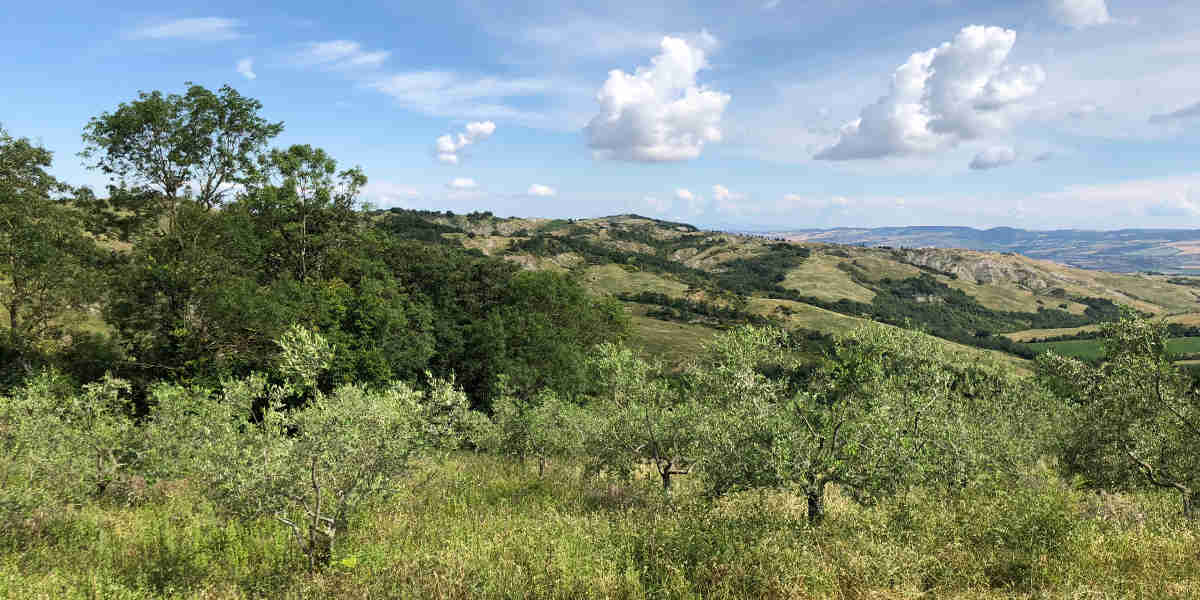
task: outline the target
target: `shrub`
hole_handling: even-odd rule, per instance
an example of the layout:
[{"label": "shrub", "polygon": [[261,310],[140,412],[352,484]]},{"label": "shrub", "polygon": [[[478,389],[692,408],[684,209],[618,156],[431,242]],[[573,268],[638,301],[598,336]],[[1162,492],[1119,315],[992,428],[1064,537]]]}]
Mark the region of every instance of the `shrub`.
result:
[{"label": "shrub", "polygon": [[1167,347],[1167,325],[1127,313],[1120,321],[1103,326],[1105,358],[1097,368],[1050,352],[1038,357],[1038,371],[1067,405],[1072,421],[1070,433],[1060,444],[1060,458],[1070,471],[1084,476],[1093,486],[1109,489],[1142,486],[1165,488],[1179,493],[1185,516],[1195,516],[1200,510],[1200,426],[1200,397],[1191,387],[1189,378],[1174,365]]},{"label": "shrub", "polygon": [[5,483],[0,488],[0,506],[8,518],[23,515],[34,509],[51,509],[61,504],[76,504],[102,494],[110,484],[129,475],[131,462],[136,459],[133,442],[134,426],[128,414],[128,383],[120,379],[107,378],[78,390],[63,376],[54,372],[46,372],[33,378],[6,398],[0,399],[0,469]]}]

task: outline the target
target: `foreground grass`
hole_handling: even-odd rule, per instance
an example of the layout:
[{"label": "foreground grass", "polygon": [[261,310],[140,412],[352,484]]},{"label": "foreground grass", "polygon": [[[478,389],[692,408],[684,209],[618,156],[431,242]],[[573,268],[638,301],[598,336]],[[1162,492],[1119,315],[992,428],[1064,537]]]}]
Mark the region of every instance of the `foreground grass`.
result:
[{"label": "foreground grass", "polygon": [[1177,519],[1175,499],[1167,495],[1099,496],[1073,489],[1050,476],[1034,474],[1017,486],[994,486],[953,493],[913,493],[866,509],[834,493],[827,520],[815,528],[806,524],[802,500],[785,493],[745,493],[709,505],[684,486],[669,505],[651,487],[582,479],[573,468],[555,468],[539,479],[535,470],[502,459],[460,455],[443,462],[425,464],[402,481],[398,495],[364,512],[339,544],[331,566],[317,574],[306,573],[285,530],[271,521],[230,524],[214,515],[198,492],[181,483],[146,490],[134,506],[106,501],[72,509],[48,511],[5,527],[0,543],[0,596],[9,598],[763,598],[1200,598],[1200,526]]}]

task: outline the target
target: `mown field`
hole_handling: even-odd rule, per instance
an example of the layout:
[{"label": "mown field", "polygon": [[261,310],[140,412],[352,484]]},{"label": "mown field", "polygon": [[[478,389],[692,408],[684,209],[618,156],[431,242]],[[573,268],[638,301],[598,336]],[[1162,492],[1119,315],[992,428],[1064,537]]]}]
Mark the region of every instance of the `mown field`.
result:
[{"label": "mown field", "polygon": [[[1030,343],[1028,345],[1038,351],[1053,351],[1061,355],[1073,357],[1085,360],[1096,360],[1103,356],[1103,341],[1099,339],[1089,339],[1085,340],[1070,340],[1066,341]],[[1179,355],[1200,353],[1200,337],[1188,337],[1184,338],[1173,338],[1168,341],[1168,347],[1171,352]]]},{"label": "mown field", "polygon": [[112,500],[38,514],[0,533],[0,597],[17,599],[472,598],[1196,598],[1200,593],[1200,531],[1179,518],[1175,498],[1151,493],[1135,495],[1085,493],[1043,471],[1030,473],[1022,489],[972,488],[953,496],[919,490],[865,508],[833,492],[826,520],[817,527],[806,524],[803,498],[784,492],[734,494],[714,506],[700,500],[684,478],[672,504],[650,486],[583,477],[572,465],[554,464],[540,478],[535,467],[496,457],[461,454],[425,462],[396,484],[400,492],[358,516],[327,569],[308,574],[286,527],[270,519],[231,523],[218,517],[201,492],[184,480],[144,489],[132,504]]}]

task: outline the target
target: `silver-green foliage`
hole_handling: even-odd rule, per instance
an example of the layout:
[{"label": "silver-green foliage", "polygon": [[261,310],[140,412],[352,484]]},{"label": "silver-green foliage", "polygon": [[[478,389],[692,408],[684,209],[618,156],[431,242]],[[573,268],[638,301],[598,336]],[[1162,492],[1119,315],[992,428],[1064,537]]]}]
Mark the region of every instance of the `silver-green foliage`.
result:
[{"label": "silver-green foliage", "polygon": [[586,469],[591,472],[607,472],[626,478],[630,478],[641,464],[651,466],[659,478],[664,492],[670,494],[673,476],[690,473],[696,461],[697,447],[701,442],[701,421],[703,414],[699,404],[668,384],[659,365],[645,361],[625,346],[605,343],[596,347],[588,359],[589,374],[597,392],[587,407],[588,415],[583,424],[586,451]]},{"label": "silver-green foliage", "polygon": [[1066,402],[1064,409],[1072,415],[1070,432],[1061,445],[1062,458],[1067,467],[1101,487],[1115,488],[1144,485],[1174,490],[1182,496],[1184,514],[1193,515],[1200,511],[1200,398],[1181,371],[1174,365],[1166,345],[1168,334],[1166,324],[1128,314],[1120,320],[1103,326],[1105,357],[1102,366],[1093,367],[1080,361],[1048,353],[1038,357],[1039,373]]},{"label": "silver-green foliage", "polygon": [[136,431],[128,413],[127,399],[128,383],[118,379],[108,378],[86,386],[80,392],[55,373],[42,373],[0,400],[0,504],[6,517],[23,514],[31,510],[50,510],[61,504],[78,504],[101,493],[114,482],[126,476],[132,463],[136,461]]},{"label": "silver-green foliage", "polygon": [[710,348],[710,356],[691,377],[714,405],[723,395],[725,404],[720,410],[709,410],[703,449],[704,478],[711,494],[766,486],[798,486],[808,499],[810,520],[821,519],[825,486],[834,482],[866,502],[918,483],[963,484],[983,471],[1027,465],[1037,453],[1039,423],[1044,422],[1042,394],[996,365],[956,366],[957,359],[927,335],[884,326],[866,326],[838,340],[832,353],[804,389],[788,394],[781,382],[773,382],[755,368],[762,363],[782,363],[784,372],[796,369],[777,342],[778,334],[747,327],[726,334]]},{"label": "silver-green foliage", "polygon": [[[360,506],[392,493],[415,457],[435,449],[459,447],[465,434],[462,424],[467,422],[468,404],[465,394],[448,380],[432,379],[427,392],[400,382],[379,390],[347,384],[326,395],[311,387],[331,351],[319,334],[296,328],[280,341],[287,384],[270,386],[263,375],[226,382],[219,394],[163,386],[154,391],[155,406],[145,427],[148,464],[154,465],[156,476],[188,477],[203,483],[213,501],[228,514],[249,518],[268,515],[291,528],[312,569],[329,561],[337,537]],[[299,387],[311,398],[301,407],[288,409],[284,400],[294,397]]]},{"label": "silver-green foliage", "polygon": [[548,461],[576,456],[580,453],[582,426],[588,415],[578,406],[561,398],[553,391],[544,390],[527,400],[508,394],[502,395],[493,402],[491,420],[480,432],[476,442],[481,449],[497,454],[506,455],[522,460],[534,456],[538,461],[539,475],[543,474]]},{"label": "silver-green foliage", "polygon": [[359,507],[396,491],[415,457],[440,448],[457,447],[462,437],[457,425],[468,411],[466,396],[447,381],[435,380],[427,393],[400,382],[378,391],[352,385],[344,386],[327,395],[318,393],[306,406],[288,410],[282,402],[288,396],[283,388],[268,385],[263,377],[227,382],[220,394],[188,393],[178,388],[161,388],[155,392],[158,402],[145,428],[151,453],[161,458],[157,475],[164,476],[173,465],[176,476],[192,477],[209,490],[212,501],[230,515],[246,518],[270,515],[291,528],[312,569],[328,561],[337,538]]}]

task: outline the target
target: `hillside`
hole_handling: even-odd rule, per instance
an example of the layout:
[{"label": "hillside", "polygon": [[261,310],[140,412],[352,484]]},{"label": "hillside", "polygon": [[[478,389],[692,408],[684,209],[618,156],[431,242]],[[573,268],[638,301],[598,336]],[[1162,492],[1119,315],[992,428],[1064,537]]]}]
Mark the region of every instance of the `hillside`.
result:
[{"label": "hillside", "polygon": [[736,322],[770,321],[825,334],[844,332],[867,320],[920,327],[950,342],[1028,359],[1034,351],[1019,342],[1036,336],[1025,332],[1087,330],[1115,317],[1121,304],[1149,314],[1186,320],[1200,309],[1200,289],[1185,278],[1144,274],[1122,274],[1082,269],[1014,254],[967,250],[863,247],[815,241],[782,241],[777,238],[700,230],[694,226],[630,215],[574,220],[499,218],[486,212],[467,215],[395,209],[377,216],[407,223],[402,234],[462,246],[518,263],[526,268],[575,273],[592,292],[617,296],[632,314],[636,336],[647,349],[673,360],[687,356],[716,330]]},{"label": "hillside", "polygon": [[1200,229],[1131,229],[1112,231],[1065,230],[1035,231],[1003,227],[984,230],[965,227],[916,226],[863,229],[849,228],[801,230],[772,232],[767,235],[793,241],[918,248],[961,248],[991,252],[1013,252],[1034,258],[1048,260],[1081,268],[1118,272],[1133,272],[1146,271],[1180,273],[1196,273],[1200,266]]}]

